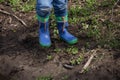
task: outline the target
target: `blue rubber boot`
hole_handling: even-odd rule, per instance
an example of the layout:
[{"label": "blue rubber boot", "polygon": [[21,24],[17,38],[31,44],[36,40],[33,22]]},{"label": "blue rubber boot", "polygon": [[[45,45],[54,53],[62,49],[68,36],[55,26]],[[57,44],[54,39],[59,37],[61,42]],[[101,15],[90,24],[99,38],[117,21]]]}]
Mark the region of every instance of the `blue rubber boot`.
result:
[{"label": "blue rubber boot", "polygon": [[46,22],[45,23],[39,22],[39,27],[40,25],[39,32],[39,42],[42,47],[50,47],[51,45],[50,35],[49,30],[49,24],[50,23]]},{"label": "blue rubber boot", "polygon": [[60,38],[69,44],[73,44],[77,43],[78,40],[75,36],[68,32],[67,28],[68,24],[68,22],[57,22],[57,26],[59,33]]}]

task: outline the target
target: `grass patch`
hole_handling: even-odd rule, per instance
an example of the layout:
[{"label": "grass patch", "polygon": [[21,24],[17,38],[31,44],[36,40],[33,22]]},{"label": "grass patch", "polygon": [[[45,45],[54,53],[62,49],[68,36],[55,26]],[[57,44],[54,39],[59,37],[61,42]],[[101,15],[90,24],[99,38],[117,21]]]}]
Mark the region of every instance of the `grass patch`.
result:
[{"label": "grass patch", "polygon": [[[79,4],[75,6],[71,6],[69,10],[69,23],[73,25],[77,24],[76,25],[76,26],[78,25],[82,25],[82,30],[79,30],[86,33],[88,37],[91,37],[95,39],[98,44],[102,46],[106,46],[106,45],[110,47],[111,48],[119,48],[120,46],[120,37],[118,35],[120,30],[120,26],[119,24],[115,22],[111,22],[111,21],[107,19],[111,13],[111,10],[113,6],[117,0],[105,0],[101,2],[99,2],[96,0],[86,0],[86,1],[83,7],[79,6]],[[104,10],[104,13],[98,13],[99,9],[100,6],[100,10],[101,8],[103,12]],[[103,17],[101,16],[106,16],[106,18],[104,18],[104,21],[101,21],[99,20]],[[108,10],[106,13],[106,9]],[[108,13],[109,10],[109,15]]]},{"label": "grass patch", "polygon": [[50,76],[41,76],[43,77],[39,77],[35,80],[52,80],[54,79]]},{"label": "grass patch", "polygon": [[[37,3],[33,0],[26,1],[16,0],[8,0],[8,2],[14,11],[20,11],[27,12],[31,11],[35,9],[35,3]],[[0,2],[1,2],[1,1],[0,0]]]}]

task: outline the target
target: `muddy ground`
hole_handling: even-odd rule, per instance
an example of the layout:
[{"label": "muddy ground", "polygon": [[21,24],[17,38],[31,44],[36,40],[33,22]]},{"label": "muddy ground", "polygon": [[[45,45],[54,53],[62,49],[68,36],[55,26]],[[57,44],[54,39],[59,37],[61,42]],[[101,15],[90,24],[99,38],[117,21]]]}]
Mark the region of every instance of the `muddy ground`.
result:
[{"label": "muddy ground", "polygon": [[[77,55],[73,56],[64,51],[60,51],[56,53],[54,50],[58,48],[62,50],[66,49],[67,48],[71,46],[56,38],[52,36],[52,46],[49,48],[42,48],[39,46],[38,39],[38,29],[39,29],[37,21],[32,20],[34,15],[35,15],[35,11],[27,13],[19,12],[14,13],[15,15],[19,16],[22,20],[26,22],[28,26],[26,27],[21,24],[18,20],[11,16],[4,14],[0,13],[0,30],[1,28],[0,35],[0,80],[34,80],[39,77],[42,76],[52,76],[54,80],[120,80],[120,51],[118,50],[117,50],[98,48],[96,43],[95,43],[94,39],[86,37],[76,33],[79,32],[80,28],[79,26],[73,27],[74,26],[69,27],[70,32],[77,36],[79,40],[77,44],[74,45],[74,47],[78,47],[79,52],[78,53],[79,56],[82,52],[86,42],[90,42],[90,46],[88,50],[84,53],[84,59],[81,63],[80,65],[76,65],[71,69],[65,68],[64,65],[65,63],[69,63],[69,60],[73,57],[77,57]],[[99,49],[96,53],[96,55],[89,67],[88,71],[84,73],[79,73],[82,69],[82,68],[85,64],[89,58],[91,54],[86,53],[92,50],[97,50],[95,49]],[[0,4],[0,9],[13,13],[11,9],[9,6],[7,6]],[[50,60],[47,60],[47,55],[51,55],[54,57]],[[53,36],[52,28],[51,31],[51,36],[52,34]]]}]

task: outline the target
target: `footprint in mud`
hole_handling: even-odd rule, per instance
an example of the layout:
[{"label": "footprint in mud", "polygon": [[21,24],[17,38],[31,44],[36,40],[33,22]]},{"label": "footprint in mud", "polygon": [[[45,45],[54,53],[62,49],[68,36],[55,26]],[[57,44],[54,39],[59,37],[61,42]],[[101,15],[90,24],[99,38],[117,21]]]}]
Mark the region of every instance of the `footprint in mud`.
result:
[{"label": "footprint in mud", "polygon": [[38,42],[38,38],[36,33],[32,33],[26,34],[28,33],[24,34],[23,34],[19,36],[18,40],[21,44],[27,48],[35,48],[33,47],[38,48],[39,48]]}]

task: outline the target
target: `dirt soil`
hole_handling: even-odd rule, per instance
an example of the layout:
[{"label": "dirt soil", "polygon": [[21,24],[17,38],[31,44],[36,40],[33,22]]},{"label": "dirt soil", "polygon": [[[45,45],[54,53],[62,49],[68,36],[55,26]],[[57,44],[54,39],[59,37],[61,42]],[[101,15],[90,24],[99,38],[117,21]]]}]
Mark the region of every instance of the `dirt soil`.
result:
[{"label": "dirt soil", "polygon": [[[35,11],[27,13],[19,12],[14,13],[16,15],[26,22],[28,26],[24,27],[18,20],[11,16],[4,14],[0,13],[0,62],[0,80],[36,80],[37,77],[44,76],[51,76],[56,80],[120,80],[120,52],[119,50],[117,51],[105,49],[100,48],[98,52],[97,50],[96,56],[90,65],[88,71],[82,74],[79,73],[86,62],[90,56],[90,54],[85,54],[84,56],[85,58],[83,62],[79,65],[75,65],[72,69],[68,69],[63,66],[64,64],[69,62],[69,60],[74,56],[72,56],[65,52],[60,51],[57,55],[54,49],[60,48],[61,50],[70,47],[69,45],[60,40],[56,38],[52,37],[52,45],[51,47],[46,49],[39,46],[38,39],[38,29],[39,29],[37,21],[32,20],[34,15],[35,15]],[[73,34],[77,36],[79,40],[77,44],[73,46],[78,47],[80,55],[82,52],[82,47],[86,45],[84,44],[87,42],[91,42],[90,46],[88,50],[89,51],[93,49],[95,50],[97,46],[94,40],[95,39],[84,37],[86,36],[80,36],[83,34],[78,34],[76,33],[80,30],[79,28],[81,27],[74,27],[73,26],[69,27],[69,29]],[[9,6],[7,6],[0,4],[0,9],[13,13],[11,9]],[[53,56],[53,60],[48,60],[46,59],[47,55],[51,55]],[[51,35],[53,35],[52,30],[51,28]],[[64,78],[67,76],[67,79]]]}]

